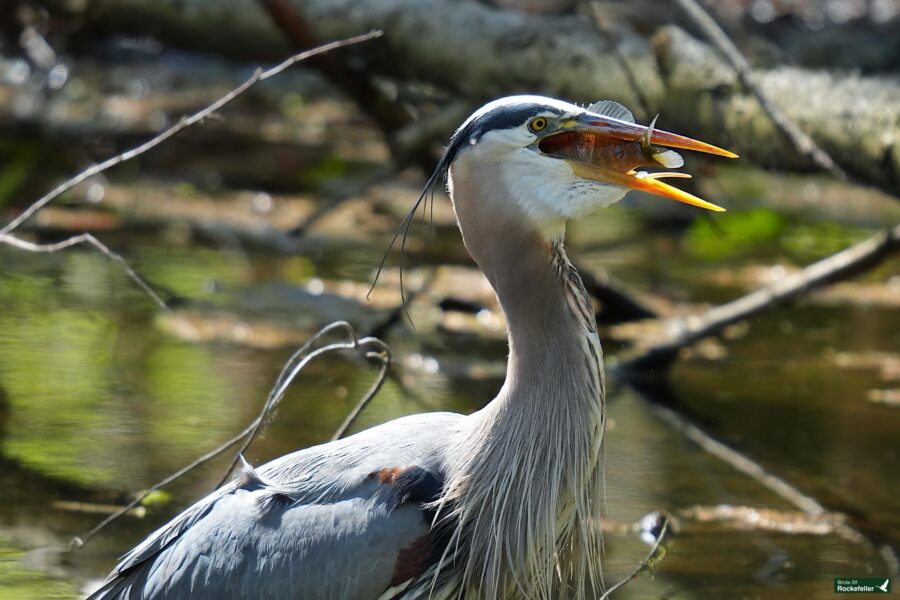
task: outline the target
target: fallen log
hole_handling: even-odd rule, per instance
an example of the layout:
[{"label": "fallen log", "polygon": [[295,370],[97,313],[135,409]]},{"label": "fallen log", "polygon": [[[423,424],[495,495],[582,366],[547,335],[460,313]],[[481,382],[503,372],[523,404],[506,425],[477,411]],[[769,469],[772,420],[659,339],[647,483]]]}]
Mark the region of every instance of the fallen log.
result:
[{"label": "fallen log", "polygon": [[[367,72],[406,81],[430,83],[475,100],[517,92],[537,92],[588,102],[607,97],[633,107],[642,120],[662,112],[661,127],[680,130],[729,147],[765,166],[804,170],[812,166],[777,130],[765,110],[741,84],[738,76],[711,47],[672,27],[662,29],[650,40],[625,31],[614,36],[600,35],[589,17],[573,15],[536,15],[494,8],[472,0],[289,0],[304,21],[315,24],[320,39],[338,38],[380,27],[387,31],[383,41],[347,53],[347,60],[364,65]],[[783,67],[753,70],[753,78],[762,90],[852,177],[897,194],[900,187],[900,85],[895,79]],[[154,35],[167,43],[244,60],[274,59],[288,53],[287,42],[255,0],[95,0],[88,4],[41,0],[46,6],[76,15],[92,33]]]}]

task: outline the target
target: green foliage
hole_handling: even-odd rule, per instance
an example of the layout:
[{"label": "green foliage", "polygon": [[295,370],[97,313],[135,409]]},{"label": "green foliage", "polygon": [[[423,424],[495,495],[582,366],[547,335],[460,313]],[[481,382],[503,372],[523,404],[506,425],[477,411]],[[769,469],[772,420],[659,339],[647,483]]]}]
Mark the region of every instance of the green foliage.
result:
[{"label": "green foliage", "polygon": [[728,213],[724,215],[695,221],[687,232],[686,243],[690,255],[707,260],[718,260],[753,254],[756,258],[779,250],[798,263],[806,263],[820,259],[853,245],[871,234],[870,230],[852,227],[831,221],[813,221],[789,218],[766,209],[756,209],[751,211]]},{"label": "green foliage", "polygon": [[696,257],[711,260],[728,258],[776,240],[784,229],[786,224],[784,218],[773,212],[762,208],[750,211],[729,213],[711,218],[697,219],[689,229],[686,240],[688,251]]}]

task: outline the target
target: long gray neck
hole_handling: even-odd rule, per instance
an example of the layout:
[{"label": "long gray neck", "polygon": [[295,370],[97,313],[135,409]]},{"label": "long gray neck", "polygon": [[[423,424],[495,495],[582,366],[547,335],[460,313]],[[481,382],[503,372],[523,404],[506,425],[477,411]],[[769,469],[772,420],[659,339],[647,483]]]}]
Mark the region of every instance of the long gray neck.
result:
[{"label": "long gray neck", "polygon": [[561,585],[569,589],[568,597],[585,598],[585,580],[593,590],[599,589],[600,538],[593,524],[599,512],[602,479],[599,475],[599,456],[604,424],[602,357],[591,305],[579,278],[559,242],[550,242],[498,202],[457,203],[455,207],[467,249],[486,275],[497,294],[508,323],[510,351],[506,381],[495,399],[472,417],[454,457],[448,491],[458,522],[456,539],[465,552],[462,586],[485,598],[551,598]]},{"label": "long gray neck", "polygon": [[[494,289],[507,320],[510,351],[505,385],[497,400],[519,402],[534,398],[563,401],[572,395],[584,395],[586,387],[594,402],[603,402],[602,365],[599,344],[585,343],[586,339],[596,340],[596,324],[591,303],[576,271],[569,261],[561,240],[549,242],[539,233],[512,222],[500,223],[490,231],[483,231],[477,225],[472,232],[463,227],[463,235],[470,253],[479,265]],[[546,410],[553,410],[554,406],[545,404]]]}]

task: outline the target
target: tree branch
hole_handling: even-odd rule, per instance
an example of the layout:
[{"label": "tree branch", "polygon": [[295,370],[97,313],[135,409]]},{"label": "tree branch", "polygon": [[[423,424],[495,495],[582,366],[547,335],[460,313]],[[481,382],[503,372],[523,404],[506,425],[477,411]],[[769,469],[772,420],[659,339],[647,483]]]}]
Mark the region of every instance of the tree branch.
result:
[{"label": "tree branch", "polygon": [[667,338],[652,344],[621,360],[617,369],[628,378],[645,378],[655,370],[664,372],[676,358],[679,350],[704,338],[719,334],[727,326],[770,309],[777,305],[793,299],[818,287],[855,275],[876,265],[900,248],[900,225],[896,225],[844,250],[809,266],[777,282],[730,302],[711,309],[701,316],[693,316],[674,320],[666,330],[672,332]]},{"label": "tree branch", "polygon": [[355,44],[379,37],[383,34],[379,31],[372,31],[366,34],[329,43],[294,55],[268,70],[257,69],[250,78],[227,94],[205,108],[185,118],[151,139],[136,147],[108,159],[85,170],[64,182],[33,203],[18,216],[0,230],[0,236],[11,233],[45,206],[83,181],[112,167],[132,159],[144,153],[195,124],[200,123],[231,102],[256,84],[275,76],[297,63],[335,49]]},{"label": "tree branch", "polygon": [[[411,162],[417,164],[426,173],[430,173],[435,163],[434,158],[427,153],[414,153],[406,152],[404,147],[396,143],[395,133],[415,122],[405,105],[388,97],[372,83],[365,72],[347,65],[328,53],[311,58],[310,64],[319,70],[329,81],[353,100],[361,111],[370,117],[377,125],[382,132],[400,171]],[[269,15],[276,26],[287,38],[295,49],[309,48],[318,44],[316,33],[302,16],[294,8],[288,0],[257,0]]]},{"label": "tree branch", "polygon": [[167,305],[145,280],[138,275],[119,254],[113,252],[95,237],[87,232],[56,243],[48,244],[33,243],[12,235],[15,230],[58,197],[86,180],[115,166],[139,156],[195,124],[200,123],[231,102],[256,84],[277,75],[296,63],[322,54],[332,50],[372,39],[383,35],[378,30],[366,34],[326,44],[310,50],[296,54],[267,70],[257,69],[250,78],[227,94],[203,109],[185,118],[156,136],[140,145],[92,166],[62,183],[33,203],[0,230],[0,242],[29,252],[53,253],[81,244],[88,244],[119,265],[131,279],[163,309],[168,309]]}]

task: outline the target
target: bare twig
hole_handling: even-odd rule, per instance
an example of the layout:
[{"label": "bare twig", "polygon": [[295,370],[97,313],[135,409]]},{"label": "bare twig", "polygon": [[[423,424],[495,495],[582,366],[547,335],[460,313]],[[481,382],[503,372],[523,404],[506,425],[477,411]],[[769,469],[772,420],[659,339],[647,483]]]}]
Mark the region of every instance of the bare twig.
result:
[{"label": "bare twig", "polygon": [[[270,415],[280,402],[293,380],[307,364],[316,358],[330,352],[341,350],[360,350],[366,358],[378,358],[382,363],[382,368],[376,381],[351,414],[338,430],[332,440],[341,437],[346,430],[381,387],[390,361],[390,353],[387,345],[378,338],[370,337],[360,338],[353,327],[345,321],[336,321],[323,328],[289,358],[267,399],[258,417],[250,427],[243,444],[235,455],[229,468],[216,487],[223,485],[243,454],[254,440]],[[327,335],[338,330],[344,330],[350,340],[345,342],[336,342],[311,351],[315,343]],[[376,348],[375,352],[366,349],[370,346]]]},{"label": "bare twig", "polygon": [[66,239],[57,243],[39,244],[27,241],[15,236],[0,233],[0,242],[26,251],[38,253],[52,253],[80,244],[87,244],[95,248],[102,254],[119,265],[130,278],[162,309],[168,310],[168,306],[146,281],[135,272],[120,255],[112,251],[95,237],[87,232]]},{"label": "bare twig", "polygon": [[294,55],[274,67],[267,70],[257,69],[251,77],[227,94],[205,108],[180,120],[177,124],[138,146],[90,167],[56,187],[24,210],[21,214],[0,230],[0,235],[11,233],[45,206],[64,193],[87,179],[112,167],[132,159],[144,153],[189,127],[203,121],[234,100],[256,84],[275,76],[297,63],[332,50],[380,37],[383,32],[373,31],[365,34],[326,44]]},{"label": "bare twig", "polygon": [[167,305],[160,297],[127,263],[119,254],[113,252],[95,237],[88,233],[77,235],[56,243],[48,244],[36,244],[11,235],[20,226],[55,199],[87,179],[144,153],[189,127],[200,122],[214,114],[256,84],[277,75],[296,63],[332,50],[378,37],[383,34],[377,30],[367,34],[330,43],[292,56],[269,70],[257,69],[250,78],[227,94],[203,109],[182,119],[176,124],[141,145],[119,154],[89,168],[62,183],[26,208],[23,212],[0,230],[0,242],[30,252],[52,253],[81,244],[88,244],[118,264],[132,280],[162,308],[167,310]]},{"label": "bare twig", "polygon": [[667,534],[670,522],[670,518],[666,517],[654,544],[646,557],[638,566],[634,571],[611,587],[601,596],[599,600],[606,600],[615,592],[626,585],[633,580],[644,571],[652,569],[653,565],[659,562],[665,554],[665,549],[662,544]]},{"label": "bare twig", "polygon": [[767,310],[781,303],[795,298],[816,288],[857,274],[878,264],[885,258],[900,249],[900,225],[897,225],[827,258],[806,267],[798,272],[770,285],[730,302],[711,309],[703,315],[683,318],[673,321],[667,329],[671,334],[665,339],[641,349],[634,355],[624,358],[619,364],[618,369],[629,378],[644,377],[658,367],[662,372],[674,361],[679,350],[704,338],[718,334],[727,326]]},{"label": "bare twig", "polygon": [[152,493],[169,485],[175,481],[218,456],[242,440],[250,431],[252,424],[243,431],[222,444],[215,449],[199,457],[190,463],[147,488],[134,497],[132,501],[104,519],[83,536],[77,536],[72,539],[70,549],[74,550],[83,546],[111,523],[128,513],[138,506]]},{"label": "bare twig", "polygon": [[[379,373],[376,379],[365,394],[344,420],[332,436],[331,441],[337,440],[342,438],[362,412],[368,405],[381,388],[386,380],[387,371],[391,363],[390,349],[384,344],[378,340],[381,347],[381,353],[366,353],[366,357],[378,358],[382,361]],[[378,338],[372,338],[374,341]]]},{"label": "bare twig", "polygon": [[[345,321],[336,321],[322,328],[289,358],[272,388],[266,402],[255,419],[236,435],[143,491],[118,511],[110,515],[83,536],[74,538],[71,545],[73,549],[80,548],[104,528],[142,503],[151,493],[169,485],[183,476],[220,455],[232,447],[243,442],[217,488],[223,484],[283,397],[288,388],[306,365],[316,358],[330,352],[351,349],[358,350],[367,358],[375,358],[382,363],[376,380],[332,438],[339,439],[368,404],[384,383],[391,360],[389,348],[382,340],[371,337],[359,337],[353,327]],[[311,351],[315,343],[332,333],[343,329],[350,341],[332,343]]]},{"label": "bare twig", "polygon": [[676,2],[713,45],[717,48],[736,72],[743,86],[752,93],[775,125],[790,141],[799,153],[810,160],[818,167],[842,179],[847,179],[846,173],[837,165],[828,153],[824,150],[807,134],[774,102],[765,94],[757,82],[750,65],[726,33],[697,0],[676,0]]}]

